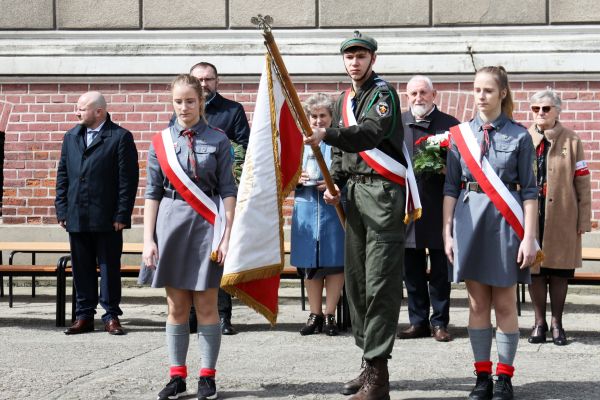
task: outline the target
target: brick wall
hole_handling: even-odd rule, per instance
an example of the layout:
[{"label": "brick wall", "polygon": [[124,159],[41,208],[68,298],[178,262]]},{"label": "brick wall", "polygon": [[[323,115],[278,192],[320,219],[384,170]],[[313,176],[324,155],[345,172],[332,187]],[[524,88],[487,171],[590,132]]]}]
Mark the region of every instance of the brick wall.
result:
[{"label": "brick wall", "polygon": [[[89,90],[99,90],[106,96],[113,121],[132,131],[138,149],[140,161],[140,183],[133,219],[134,224],[142,224],[143,191],[145,184],[145,162],[151,136],[164,128],[171,114],[170,96],[166,85],[152,83],[118,84],[0,84],[0,131],[6,131],[4,174],[4,199],[2,211],[4,224],[56,224],[54,206],[56,168],[64,132],[77,123],[74,113],[76,102],[80,94]],[[600,83],[596,81],[561,82],[513,82],[511,84],[515,101],[515,119],[527,126],[531,123],[528,99],[536,91],[549,86],[554,87],[563,98],[563,111],[560,119],[566,126],[575,130],[582,138],[592,176],[593,219],[595,228],[600,217]],[[474,111],[470,83],[437,83],[438,103],[441,109],[463,120],[469,119]],[[258,84],[251,83],[231,83],[219,85],[221,94],[242,103],[251,122],[253,108]],[[339,83],[312,83],[296,84],[297,91],[303,98],[319,90],[336,96],[347,84]],[[287,199],[284,214],[289,224],[292,200]],[[404,83],[397,83],[398,91],[404,91]],[[402,109],[407,110],[406,99],[402,98]]]}]

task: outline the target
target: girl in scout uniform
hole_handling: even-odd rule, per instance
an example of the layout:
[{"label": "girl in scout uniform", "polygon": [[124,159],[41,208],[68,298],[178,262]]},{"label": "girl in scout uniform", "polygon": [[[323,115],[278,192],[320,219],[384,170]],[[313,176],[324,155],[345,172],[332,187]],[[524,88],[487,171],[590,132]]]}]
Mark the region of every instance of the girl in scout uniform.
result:
[{"label": "girl in scout uniform", "polygon": [[[154,137],[148,153],[147,176],[144,211],[144,238],[143,261],[146,266],[157,268],[152,283],[152,287],[165,287],[168,306],[166,329],[166,340],[170,366],[170,381],[158,395],[158,399],[174,399],[186,392],[186,359],[189,343],[189,315],[191,304],[195,306],[198,323],[198,339],[201,361],[198,384],[198,399],[217,399],[215,380],[216,364],[220,348],[221,332],[217,307],[217,295],[222,273],[222,267],[227,251],[235,204],[236,187],[233,175],[229,140],[224,134],[209,127],[202,116],[204,105],[201,83],[193,76],[185,74],[177,77],[171,84],[173,107],[178,118],[171,127]],[[223,208],[224,218],[218,217]]]},{"label": "girl in scout uniform", "polygon": [[[513,398],[511,379],[514,371],[513,365],[519,338],[515,284],[531,282],[529,268],[536,258],[536,237],[537,191],[533,169],[534,148],[528,130],[512,120],[512,99],[504,67],[484,67],[477,72],[474,82],[474,95],[478,113],[472,121],[451,128],[452,145],[448,155],[443,209],[445,251],[452,265],[451,269],[455,283],[465,280],[469,297],[469,336],[475,360],[476,384],[468,399],[487,399],[500,400]],[[496,368],[497,382],[494,387],[492,372],[491,350],[493,334],[491,319],[492,306],[496,317],[496,342],[499,361]]]}]

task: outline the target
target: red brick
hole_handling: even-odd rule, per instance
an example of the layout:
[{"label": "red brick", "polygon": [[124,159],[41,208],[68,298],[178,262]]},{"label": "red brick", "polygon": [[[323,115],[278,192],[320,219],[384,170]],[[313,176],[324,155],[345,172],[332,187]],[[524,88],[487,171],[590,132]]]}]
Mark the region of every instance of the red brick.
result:
[{"label": "red brick", "polygon": [[89,91],[89,85],[87,84],[60,84],[59,87],[59,92],[62,93],[75,93],[82,94]]},{"label": "red brick", "polygon": [[121,84],[120,88],[122,92],[148,92],[151,85],[147,84]]},{"label": "red brick", "polygon": [[115,112],[130,112],[134,111],[134,104],[130,104],[121,103],[117,104],[109,104],[108,107],[108,111],[112,113]]},{"label": "red brick", "polygon": [[242,84],[224,83],[220,83],[219,86],[219,92],[223,93],[228,92],[241,92],[243,91],[242,86]]},{"label": "red brick", "polygon": [[26,223],[29,224],[41,224],[41,217],[27,217],[26,219]]},{"label": "red brick", "polygon": [[142,102],[145,103],[156,103],[157,101],[157,95],[155,94],[146,94],[142,95]]},{"label": "red brick", "polygon": [[32,179],[33,177],[33,171],[29,169],[21,169],[17,170],[17,178],[22,179]]},{"label": "red brick", "polygon": [[[137,112],[163,112],[167,109],[165,104],[136,104],[133,109]],[[132,110],[127,110],[130,111],[134,111]]]},{"label": "red brick", "polygon": [[[151,84],[150,87],[150,91],[153,92],[161,92],[170,91],[170,84]],[[219,90],[221,89],[221,85],[219,85]]]},{"label": "red brick", "polygon": [[46,217],[42,217],[42,223],[45,224],[57,224],[57,221],[56,216],[48,216]]},{"label": "red brick", "polygon": [[107,93],[118,93],[120,90],[119,84],[90,84],[90,86],[89,90],[92,91],[98,91],[104,94]]},{"label": "red brick", "polygon": [[75,110],[75,106],[71,104],[49,104],[44,106],[44,112],[47,113],[57,113],[61,112],[66,113],[73,113]]},{"label": "red brick", "polygon": [[54,199],[50,198],[32,198],[28,200],[27,204],[32,207],[37,206],[47,206],[49,207],[54,206]]},{"label": "red brick", "polygon": [[29,107],[29,111],[34,113],[43,112],[43,107],[45,107],[41,104],[31,104]]},{"label": "red brick", "polygon": [[63,122],[66,120],[66,116],[63,114],[50,114],[50,121],[55,122]]},{"label": "red brick", "polygon": [[[3,206],[2,209],[2,214],[3,218],[7,216],[15,216],[17,208],[15,207],[11,207]],[[5,219],[2,221],[6,223],[6,219]]]},{"label": "red brick", "polygon": [[4,169],[24,169],[25,167],[25,162],[23,161],[14,161],[5,159],[4,164]]},{"label": "red brick", "polygon": [[155,122],[158,120],[157,115],[158,114],[153,114],[145,113],[143,114],[142,115],[142,120],[145,122]]},{"label": "red brick", "polygon": [[593,101],[570,101],[566,103],[566,105],[565,109],[574,110],[600,110],[600,104],[597,102]]},{"label": "red brick", "polygon": [[40,216],[44,216],[49,214],[49,208],[47,207],[34,207],[33,210],[33,215]]},{"label": "red brick", "polygon": [[28,85],[26,84],[3,84],[1,85],[0,86],[0,92],[4,94],[9,93],[27,93],[28,91]]},{"label": "red brick", "polygon": [[17,198],[9,197],[10,198],[5,198],[3,199],[3,203],[4,205],[23,206],[26,204],[26,200],[21,198]]},{"label": "red brick", "polygon": [[127,97],[127,102],[130,103],[137,103],[141,102],[141,100],[142,96],[137,94],[128,94]]},{"label": "red brick", "polygon": [[55,123],[30,123],[29,126],[29,130],[32,131],[57,131],[58,129],[59,124]]},{"label": "red brick", "polygon": [[565,81],[563,82],[557,82],[553,85],[554,89],[558,91],[561,90],[569,90],[584,91],[588,90],[588,82],[586,81]]},{"label": "red brick", "polygon": [[26,218],[24,217],[23,217],[3,216],[2,221],[5,224],[23,224],[26,222]]},{"label": "red brick", "polygon": [[44,114],[35,114],[36,118],[36,122],[50,122],[50,114],[42,113]]}]

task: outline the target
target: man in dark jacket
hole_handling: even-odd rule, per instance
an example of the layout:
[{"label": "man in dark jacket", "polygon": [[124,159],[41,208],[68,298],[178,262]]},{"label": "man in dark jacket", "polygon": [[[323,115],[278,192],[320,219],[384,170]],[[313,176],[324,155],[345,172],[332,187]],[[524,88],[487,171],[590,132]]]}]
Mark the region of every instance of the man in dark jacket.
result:
[{"label": "man in dark jacket", "polygon": [[[94,316],[99,301],[105,312],[102,317],[107,333],[114,335],[124,334],[118,317],[123,314],[119,306],[121,298],[120,259],[122,251],[122,229],[129,228],[138,184],[139,172],[137,151],[131,133],[111,121],[104,98],[100,92],[87,92],[78,99],[76,115],[80,123],[65,134],[57,173],[55,206],[58,223],[69,232],[74,283],[76,292],[76,321],[64,334],[76,334],[94,331]],[[98,294],[97,268],[101,269],[100,299]]]},{"label": "man in dark jacket", "polygon": [[[442,217],[444,174],[417,176],[418,189],[423,211],[422,218],[409,224],[406,233],[405,258],[405,283],[407,290],[410,327],[398,333],[399,339],[407,339],[433,336],[437,341],[444,342],[450,341],[451,337],[447,330],[449,319],[450,295],[450,284],[448,278],[448,268],[442,238]],[[460,123],[457,119],[438,110],[435,104],[436,92],[430,79],[426,76],[418,75],[411,78],[407,84],[407,93],[410,109],[402,114],[405,135],[404,139],[410,154],[414,155],[414,142],[425,136],[445,133],[450,127]],[[426,248],[429,253],[430,268],[428,285],[427,278],[427,263]],[[433,311],[430,318],[430,305]]]}]

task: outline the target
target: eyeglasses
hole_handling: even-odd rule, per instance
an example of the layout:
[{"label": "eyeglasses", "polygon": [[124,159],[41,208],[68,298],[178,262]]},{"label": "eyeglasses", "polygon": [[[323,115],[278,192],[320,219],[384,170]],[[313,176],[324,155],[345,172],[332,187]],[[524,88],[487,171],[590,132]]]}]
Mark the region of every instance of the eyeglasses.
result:
[{"label": "eyeglasses", "polygon": [[539,113],[540,109],[545,113],[547,113],[555,106],[541,106],[543,107],[537,106],[531,106],[531,109],[533,113]]}]

